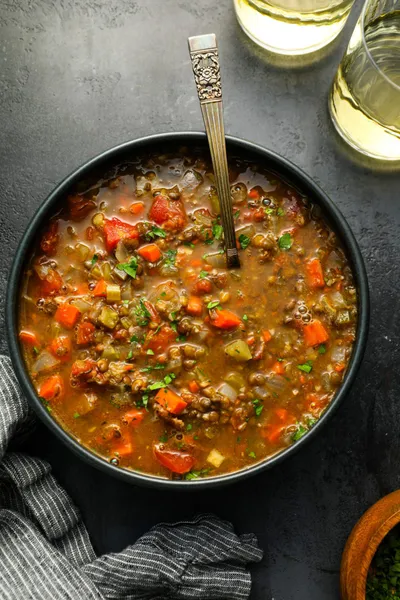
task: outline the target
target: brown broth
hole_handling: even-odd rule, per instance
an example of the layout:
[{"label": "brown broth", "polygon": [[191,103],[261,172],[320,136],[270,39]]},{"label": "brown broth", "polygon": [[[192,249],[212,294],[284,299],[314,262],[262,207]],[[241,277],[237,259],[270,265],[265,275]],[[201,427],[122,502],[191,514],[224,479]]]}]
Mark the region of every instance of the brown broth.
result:
[{"label": "brown broth", "polygon": [[[53,222],[53,250],[39,243],[26,273],[20,309],[21,338],[26,364],[39,395],[49,396],[44,400],[55,419],[84,446],[117,465],[163,477],[188,478],[217,475],[245,468],[276,453],[294,442],[313,426],[331,401],[346,371],[355,337],[357,300],[351,270],[339,242],[310,201],[275,176],[242,160],[233,162],[230,169],[233,197],[240,200],[233,205],[237,235],[245,249],[240,249],[241,271],[226,272],[225,268],[209,266],[207,254],[221,252],[217,261],[224,260],[220,224],[215,211],[215,194],[211,167],[205,157],[177,155],[145,158],[128,173],[67,202]],[[114,217],[132,225],[143,224],[138,240],[122,242],[123,250],[141,266],[135,278],[120,279],[114,270],[118,260],[105,247],[104,230],[93,215],[101,213],[107,221]],[[182,412],[162,415],[155,399],[158,390],[147,389],[167,376],[167,386],[188,404]],[[153,222],[148,215],[157,198],[173,208],[185,206],[185,226]],[[48,362],[50,344],[60,336],[72,346],[67,358],[42,371],[36,362]],[[57,306],[78,300],[85,302],[75,324],[68,329],[57,321]],[[107,285],[116,285],[125,300],[110,301],[93,295],[95,284],[104,279]],[[226,346],[237,339],[246,344],[252,358],[240,362],[225,353]],[[163,257],[154,264],[141,259],[136,251],[149,243],[156,244]],[[161,452],[172,451],[179,474],[161,465],[155,454],[155,444]],[[215,319],[228,311],[240,318],[240,324],[230,329],[217,328]],[[119,316],[113,329],[99,323],[99,313],[106,305]],[[92,361],[92,376],[82,373],[71,378],[71,367],[78,361]],[[168,332],[168,344],[151,354],[151,335]],[[76,344],[82,323],[91,324],[93,339],[89,344]],[[201,300],[202,315],[187,315],[187,299],[194,295]],[[168,313],[162,296],[165,282],[171,282],[174,309]],[[51,290],[46,282],[50,268],[63,279],[61,288]],[[147,316],[139,299],[150,301],[156,309],[157,320]],[[46,390],[50,376],[61,375],[63,389]],[[217,392],[226,381],[234,382],[228,395]],[[317,323],[319,336],[326,334],[327,341],[312,344]],[[145,204],[140,214],[131,214],[131,205]],[[199,208],[211,211],[199,220]],[[209,454],[213,450],[218,451],[216,463]],[[84,208],[77,219],[73,208]],[[209,303],[218,301],[218,306],[208,310]],[[189,390],[195,381],[199,391]],[[138,392],[139,381],[147,379]],[[163,237],[154,233],[156,226]]]}]

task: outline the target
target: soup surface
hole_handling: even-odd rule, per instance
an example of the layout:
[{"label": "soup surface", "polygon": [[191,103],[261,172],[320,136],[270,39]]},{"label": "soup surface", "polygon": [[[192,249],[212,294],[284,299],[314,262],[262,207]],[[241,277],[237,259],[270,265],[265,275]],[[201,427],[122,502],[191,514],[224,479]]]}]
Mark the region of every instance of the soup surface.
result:
[{"label": "soup surface", "polygon": [[336,237],[319,215],[319,209],[284,182],[257,166],[239,159],[230,163],[231,190],[241,269],[226,271],[218,202],[210,162],[201,154],[189,154],[182,150],[173,155],[149,156],[134,161],[97,186],[70,197],[39,239],[24,278],[20,309],[20,338],[28,370],[37,392],[52,415],[79,442],[115,465],[164,477],[189,480],[221,474],[248,467],[297,441],[315,424],[340,385],[351,354],[357,318],[357,298],[350,267]]}]

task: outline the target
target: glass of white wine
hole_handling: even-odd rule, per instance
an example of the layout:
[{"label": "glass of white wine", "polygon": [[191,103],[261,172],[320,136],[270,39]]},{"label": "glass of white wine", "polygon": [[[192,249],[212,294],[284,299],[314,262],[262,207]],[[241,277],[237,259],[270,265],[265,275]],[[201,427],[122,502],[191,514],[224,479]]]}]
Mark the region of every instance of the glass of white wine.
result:
[{"label": "glass of white wine", "polygon": [[238,22],[247,35],[257,44],[272,52],[287,55],[302,55],[317,51],[324,47],[334,40],[343,28],[355,0],[233,0]]},{"label": "glass of white wine", "polygon": [[329,108],[334,125],[341,136],[355,149],[372,158],[388,161],[400,161],[400,0],[367,0],[334,80],[329,99]]}]

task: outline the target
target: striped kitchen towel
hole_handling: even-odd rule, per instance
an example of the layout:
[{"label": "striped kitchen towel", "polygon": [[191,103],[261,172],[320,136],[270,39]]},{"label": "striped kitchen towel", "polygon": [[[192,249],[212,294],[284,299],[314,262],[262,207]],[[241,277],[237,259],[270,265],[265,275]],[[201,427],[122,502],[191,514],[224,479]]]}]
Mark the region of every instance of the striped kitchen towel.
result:
[{"label": "striped kitchen towel", "polygon": [[201,515],[190,521],[158,525],[122,552],[96,557],[87,532],[78,511],[65,491],[58,485],[45,461],[22,454],[9,451],[10,443],[16,440],[32,418],[30,411],[17,383],[9,358],[0,355],[0,599],[15,600],[35,599],[42,600],[142,599],[161,600],[188,599],[211,600],[215,599],[244,600],[250,596],[251,579],[246,564],[261,561],[262,553],[258,547],[256,538],[253,534],[236,535],[231,524],[211,515]]}]

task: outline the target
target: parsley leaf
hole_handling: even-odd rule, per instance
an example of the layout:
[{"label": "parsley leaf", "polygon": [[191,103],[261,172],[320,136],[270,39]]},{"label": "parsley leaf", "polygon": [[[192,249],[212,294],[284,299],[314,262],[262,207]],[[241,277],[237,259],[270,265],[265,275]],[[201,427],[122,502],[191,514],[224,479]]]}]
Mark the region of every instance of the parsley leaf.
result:
[{"label": "parsley leaf", "polygon": [[312,365],[312,361],[308,360],[306,363],[298,365],[297,366],[298,369],[304,372],[309,373],[311,372],[313,367]]},{"label": "parsley leaf", "polygon": [[251,458],[256,459],[256,455],[254,451],[252,451],[248,453],[248,456]]},{"label": "parsley leaf", "polygon": [[244,314],[242,318],[243,320],[244,321],[248,321],[248,317],[247,314]]},{"label": "parsley leaf", "polygon": [[266,215],[270,215],[274,213],[274,209],[268,207],[264,209]]},{"label": "parsley leaf", "polygon": [[192,242],[190,241],[186,241],[183,243],[186,247],[187,246],[191,248],[194,248],[195,246],[196,245]]},{"label": "parsley leaf", "polygon": [[186,429],[187,431],[191,431],[193,427],[192,424],[188,423],[190,424],[187,424]]},{"label": "parsley leaf", "polygon": [[40,399],[42,403],[49,413],[53,412],[52,411],[52,409],[49,403],[45,398],[41,397],[40,398]]},{"label": "parsley leaf", "polygon": [[218,301],[210,301],[207,305],[207,309],[212,309],[220,306],[220,302]]},{"label": "parsley leaf", "polygon": [[127,356],[127,360],[131,359],[133,355],[133,351],[131,350],[130,350]]},{"label": "parsley leaf", "polygon": [[98,258],[98,255],[96,254],[94,254],[91,260],[91,265],[93,265],[97,262]]},{"label": "parsley leaf", "polygon": [[165,432],[159,437],[159,441],[163,443],[166,443],[168,440],[168,436],[167,432]]},{"label": "parsley leaf", "polygon": [[164,264],[167,266],[175,266],[176,258],[177,254],[177,250],[175,249],[170,249],[165,252],[165,257]]},{"label": "parsley leaf", "polygon": [[233,215],[233,218],[236,219],[240,216],[240,210],[236,210]]},{"label": "parsley leaf", "polygon": [[199,278],[202,279],[203,279],[207,277],[208,277],[208,272],[203,270],[201,270],[199,274]]},{"label": "parsley leaf", "polygon": [[149,240],[153,240],[157,237],[164,238],[166,237],[166,232],[162,229],[156,226],[152,226],[150,230],[146,233],[145,237]]},{"label": "parsley leaf", "polygon": [[223,231],[223,226],[217,223],[213,223],[212,228],[212,232],[215,239],[217,240],[221,239]]},{"label": "parsley leaf", "polygon": [[154,351],[150,349],[148,349],[146,353],[148,355],[154,355]]},{"label": "parsley leaf", "polygon": [[132,257],[129,263],[121,263],[117,264],[117,268],[125,272],[131,277],[135,280],[138,266],[138,261],[136,257]]},{"label": "parsley leaf", "polygon": [[321,354],[325,354],[326,352],[326,346],[323,344],[321,344],[318,348],[318,353]]},{"label": "parsley leaf", "polygon": [[282,207],[278,207],[277,211],[277,215],[280,216],[284,216],[285,214],[285,212],[283,208]]},{"label": "parsley leaf", "polygon": [[256,416],[258,417],[260,416],[262,412],[264,407],[259,399],[255,399],[254,401],[253,399],[253,403]]},{"label": "parsley leaf", "polygon": [[251,241],[251,239],[247,236],[243,234],[241,234],[238,239],[241,247],[244,250],[248,247]]},{"label": "parsley leaf", "polygon": [[297,441],[307,433],[308,430],[300,423],[298,423],[297,426],[297,430],[292,434],[291,438],[293,441]]},{"label": "parsley leaf", "polygon": [[73,417],[75,419],[79,418],[80,416],[81,415],[77,412],[74,412]]},{"label": "parsley leaf", "polygon": [[140,299],[139,304],[136,306],[135,311],[136,321],[139,326],[146,326],[150,320],[151,316],[144,303],[144,299]]},{"label": "parsley leaf", "polygon": [[200,478],[208,474],[210,470],[211,469],[207,468],[201,470],[195,471],[197,470],[191,471],[185,474],[185,479],[188,480],[192,480]]},{"label": "parsley leaf", "polygon": [[290,234],[291,233],[286,232],[281,236],[279,237],[278,242],[280,248],[285,250],[289,250],[291,248],[293,244],[293,240]]}]

